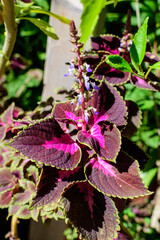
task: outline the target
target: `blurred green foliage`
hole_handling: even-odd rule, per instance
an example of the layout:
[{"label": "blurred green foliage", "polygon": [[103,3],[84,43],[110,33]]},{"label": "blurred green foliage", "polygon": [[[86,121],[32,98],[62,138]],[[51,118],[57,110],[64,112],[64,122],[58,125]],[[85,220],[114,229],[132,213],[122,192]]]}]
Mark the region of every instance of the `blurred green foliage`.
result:
[{"label": "blurred green foliage", "polygon": [[[24,20],[19,22],[18,29],[17,38],[12,55],[13,56],[16,54],[23,58],[25,60],[26,66],[24,69],[10,69],[9,66],[5,76],[5,87],[8,93],[8,98],[9,102],[15,101],[17,105],[21,107],[25,110],[33,110],[37,106],[37,102],[41,100],[42,91],[43,85],[41,76],[41,81],[36,75],[30,78],[28,82],[28,77],[30,70],[35,70],[35,73],[38,68],[43,75],[44,64],[46,55],[46,50],[47,36],[38,28],[29,21]],[[47,10],[51,9],[50,8],[50,4],[51,0],[34,0],[35,4]],[[0,32],[1,36],[0,41],[0,46],[3,47],[4,37],[4,30],[3,25],[1,25]],[[35,16],[40,18],[48,22],[49,21],[49,17],[45,15],[41,14],[36,14],[34,13],[32,17]],[[19,89],[23,91],[19,95],[18,92]]]}]

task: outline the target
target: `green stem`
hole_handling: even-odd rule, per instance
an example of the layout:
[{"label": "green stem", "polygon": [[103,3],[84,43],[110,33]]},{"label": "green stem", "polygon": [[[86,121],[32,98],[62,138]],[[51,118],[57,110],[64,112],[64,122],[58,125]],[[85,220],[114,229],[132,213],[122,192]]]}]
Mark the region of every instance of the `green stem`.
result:
[{"label": "green stem", "polygon": [[3,17],[5,28],[5,39],[2,51],[3,54],[0,54],[0,78],[4,73],[6,64],[11,55],[15,42],[17,33],[17,29],[14,14],[14,1],[12,0],[1,0],[3,7]]},{"label": "green stem", "polygon": [[148,76],[152,69],[151,67],[150,67],[145,75],[145,78],[146,80]]},{"label": "green stem", "polygon": [[140,78],[145,80],[145,77],[138,74],[134,72],[132,73],[131,74],[136,76]]}]

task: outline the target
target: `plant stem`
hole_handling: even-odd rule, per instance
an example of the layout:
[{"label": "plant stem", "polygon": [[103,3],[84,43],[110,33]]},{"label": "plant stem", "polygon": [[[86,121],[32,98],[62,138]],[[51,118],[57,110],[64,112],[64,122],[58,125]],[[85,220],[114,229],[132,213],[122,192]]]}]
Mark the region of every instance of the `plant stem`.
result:
[{"label": "plant stem", "polygon": [[78,65],[79,75],[79,81],[81,88],[80,90],[82,94],[82,102],[81,106],[82,114],[82,124],[83,122],[82,129],[84,131],[86,131],[86,127],[85,112],[85,105],[84,90],[84,83],[82,81],[82,70],[81,65],[82,67],[82,61],[80,55],[80,50],[77,46]]},{"label": "plant stem", "polygon": [[6,64],[11,55],[15,42],[17,33],[17,29],[14,14],[14,1],[12,0],[1,0],[3,7],[3,16],[5,28],[5,39],[2,51],[3,54],[0,54],[0,78],[4,73]]},{"label": "plant stem", "polygon": [[18,218],[14,215],[13,214],[11,221],[11,235],[15,240],[19,240],[18,235],[17,225],[18,223]]}]

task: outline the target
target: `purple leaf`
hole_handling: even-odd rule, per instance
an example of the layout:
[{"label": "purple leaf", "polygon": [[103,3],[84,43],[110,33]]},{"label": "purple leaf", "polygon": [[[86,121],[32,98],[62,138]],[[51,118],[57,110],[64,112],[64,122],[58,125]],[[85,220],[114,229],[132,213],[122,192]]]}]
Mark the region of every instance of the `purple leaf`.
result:
[{"label": "purple leaf", "polygon": [[98,158],[91,159],[89,163],[86,166],[86,174],[89,181],[89,182],[105,194],[110,195],[115,197],[126,198],[130,198],[142,196],[147,195],[151,194],[150,193],[145,187],[139,174],[139,167],[137,161],[134,161],[131,157],[121,152],[117,158],[117,162],[116,164],[106,161],[105,161],[100,158],[96,159]]},{"label": "purple leaf", "polygon": [[34,183],[30,181],[29,181],[25,184],[26,186],[26,190],[25,188],[24,192],[20,192],[15,194],[14,195],[12,199],[12,204],[15,205],[23,205],[28,202],[32,199],[32,196],[35,192],[36,188]]},{"label": "purple leaf", "polygon": [[67,170],[69,171],[64,170],[60,170],[52,167],[44,166],[42,175],[39,183],[36,197],[33,200],[33,206],[43,206],[53,201],[56,202],[60,198],[62,193],[63,193],[64,188],[68,186],[71,182],[73,182],[85,179],[84,174],[81,168],[79,167],[73,170]]},{"label": "purple leaf", "polygon": [[7,126],[0,126],[0,142],[5,138],[7,130]]},{"label": "purple leaf", "polygon": [[160,61],[160,60],[159,56],[155,54],[150,52],[147,52],[145,53],[144,62],[155,63]]},{"label": "purple leaf", "polygon": [[[128,230],[125,232],[122,229],[120,232],[118,232],[118,238],[114,239],[114,240],[133,240],[133,238],[130,233],[128,232]],[[125,227],[123,226],[123,228]],[[127,234],[128,233],[128,234]]]},{"label": "purple leaf", "polygon": [[128,155],[132,157],[132,158],[137,160],[140,166],[140,169],[143,169],[146,162],[147,162],[148,158],[148,157],[137,145],[127,138],[123,137],[122,136],[122,141],[121,150],[128,154]]},{"label": "purple leaf", "polygon": [[72,139],[69,135],[63,131],[57,121],[53,118],[48,118],[44,120],[30,126],[21,132],[10,144],[10,146],[21,152],[21,153],[30,158],[39,162],[60,168],[67,169],[71,169],[75,168],[78,164],[80,160],[81,156],[81,152],[79,146]]},{"label": "purple leaf", "polygon": [[12,124],[12,120],[14,105],[16,104],[12,103],[4,112],[0,117],[0,125],[1,123],[1,122],[6,124],[10,124],[8,125]]},{"label": "purple leaf", "polygon": [[53,115],[57,121],[61,121],[65,122],[69,124],[70,123],[76,125],[81,126],[81,115],[82,117],[81,109],[78,109],[77,111],[77,104],[75,103],[70,102],[72,101],[66,101],[68,102],[57,103],[53,111]]},{"label": "purple leaf", "polygon": [[123,128],[122,135],[123,135],[129,138],[133,136],[139,127],[141,123],[141,117],[142,119],[141,111],[139,109],[138,105],[134,102],[130,101],[126,101],[126,105],[128,108],[128,117],[127,124],[124,129]]},{"label": "purple leaf", "polygon": [[16,177],[11,173],[9,168],[1,168],[0,171],[0,193],[7,192],[5,191],[11,190],[13,189],[16,183]]},{"label": "purple leaf", "polygon": [[112,197],[112,199],[114,202],[117,209],[121,214],[122,212],[126,207],[126,199],[122,199],[114,197]]},{"label": "purple leaf", "polygon": [[12,199],[12,191],[9,191],[5,192],[1,194],[0,195],[0,208],[6,208],[7,207],[8,208]]},{"label": "purple leaf", "polygon": [[15,215],[19,218],[22,219],[30,219],[31,217],[31,212],[28,205],[22,205],[24,206],[20,206],[20,207],[16,213]]},{"label": "purple leaf", "polygon": [[116,84],[122,84],[126,82],[130,79],[130,73],[126,72],[123,72],[110,67],[106,62],[107,61],[101,61],[96,67],[93,73],[92,77],[97,80],[103,80],[104,77],[106,81],[112,84],[118,85]]},{"label": "purple leaf", "polygon": [[73,170],[67,170],[69,171],[64,170],[60,170],[56,168],[47,166],[44,166],[42,175],[39,183],[38,186],[36,197],[33,199],[33,203],[32,205],[37,207],[42,206],[43,206],[54,201],[54,202],[58,201],[62,194],[65,187],[66,187],[71,183],[76,181],[85,180],[85,177],[82,169],[79,167]]},{"label": "purple leaf", "polygon": [[93,95],[89,103],[89,106],[91,106],[95,109],[98,114],[96,115],[94,115],[94,117],[91,122],[91,120],[90,119],[90,124],[94,124],[95,122],[106,121],[106,120],[111,122],[118,126],[124,126],[126,122],[127,112],[126,108],[125,103],[117,90],[113,87],[106,83],[103,83],[100,88],[99,90],[95,90],[93,93]]},{"label": "purple leaf", "polygon": [[141,78],[136,76],[132,76],[131,79],[131,83],[137,87],[144,89],[147,89],[156,91],[160,91],[160,85],[159,83],[155,81],[151,81],[147,82],[147,81]]},{"label": "purple leaf", "polygon": [[90,130],[90,132],[80,131],[78,134],[77,138],[79,142],[88,146],[92,149],[102,158],[114,161],[120,149],[121,140],[121,136],[119,131],[116,126],[106,122],[100,122],[99,124],[95,124]]},{"label": "purple leaf", "polygon": [[119,53],[118,49],[120,46],[120,38],[116,36],[112,35],[103,35],[99,37],[92,37],[91,39],[91,43],[93,50],[99,51],[100,50],[104,50],[109,52],[113,54],[117,54]]},{"label": "purple leaf", "polygon": [[20,208],[22,206],[10,205],[8,211],[8,216],[10,216],[15,215]]},{"label": "purple leaf", "polygon": [[1,116],[0,114],[0,142],[4,139],[8,130],[8,129],[12,123],[13,122],[12,119],[13,111],[14,107],[14,103],[12,103],[2,114]]},{"label": "purple leaf", "polygon": [[69,189],[67,189],[63,195],[65,199],[64,201],[66,214],[69,219],[74,225],[78,230],[84,239],[92,240],[103,239],[112,240],[117,237],[117,231],[119,228],[119,221],[117,211],[113,202],[109,197],[104,195],[91,186],[88,182],[83,182],[79,183],[75,183]]}]

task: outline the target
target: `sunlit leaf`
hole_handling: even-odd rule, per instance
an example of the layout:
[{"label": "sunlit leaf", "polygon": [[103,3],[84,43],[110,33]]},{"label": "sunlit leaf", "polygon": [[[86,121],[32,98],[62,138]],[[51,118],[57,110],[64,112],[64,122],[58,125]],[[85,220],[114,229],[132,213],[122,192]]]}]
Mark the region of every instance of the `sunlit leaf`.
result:
[{"label": "sunlit leaf", "polygon": [[[91,34],[92,34],[97,23],[99,18],[99,15],[104,7],[105,7],[105,4],[106,0],[92,0],[85,4],[84,5],[84,9],[81,18],[81,22],[80,27],[82,35],[80,40],[82,41],[80,42],[86,42]],[[82,3],[84,3],[83,1]]]},{"label": "sunlit leaf", "polygon": [[139,71],[139,67],[141,64],[144,58],[146,49],[147,37],[147,32],[148,20],[149,18],[147,17],[142,25],[138,30],[134,37],[133,42],[131,46],[130,52],[131,60],[133,64],[137,71]]},{"label": "sunlit leaf", "polygon": [[26,156],[34,160],[38,161],[47,165],[55,166],[59,168],[72,169],[76,167],[80,160],[81,156],[81,152],[79,147],[68,134],[63,131],[57,121],[53,118],[47,118],[44,120],[36,123],[30,126],[21,132],[9,145],[19,151]]},{"label": "sunlit leaf", "polygon": [[106,63],[111,66],[111,67],[124,72],[128,72],[132,73],[132,69],[127,61],[123,58],[118,55],[108,55],[106,58]]},{"label": "sunlit leaf", "polygon": [[21,17],[20,19],[25,20],[27,20],[31,22],[36,26],[48,36],[56,40],[58,40],[58,37],[55,32],[55,29],[51,26],[45,21],[39,18],[22,17]]},{"label": "sunlit leaf", "polygon": [[100,158],[94,158],[90,160],[86,167],[86,174],[88,178],[89,182],[105,194],[117,197],[124,198],[130,198],[147,195],[151,193],[145,188],[145,187],[139,174],[139,167],[137,161],[135,161],[130,157],[121,151],[120,153],[116,160],[116,163],[112,163],[107,161],[105,161]]}]

